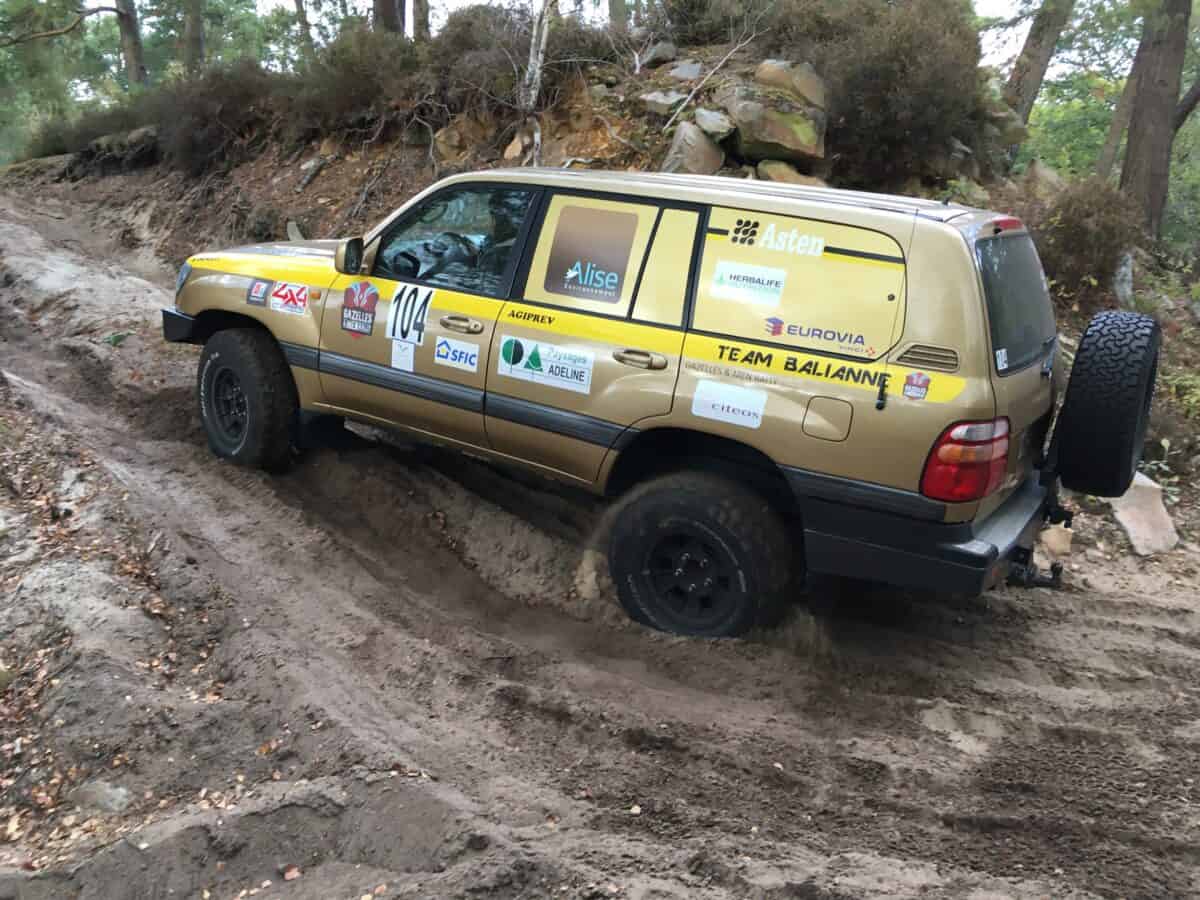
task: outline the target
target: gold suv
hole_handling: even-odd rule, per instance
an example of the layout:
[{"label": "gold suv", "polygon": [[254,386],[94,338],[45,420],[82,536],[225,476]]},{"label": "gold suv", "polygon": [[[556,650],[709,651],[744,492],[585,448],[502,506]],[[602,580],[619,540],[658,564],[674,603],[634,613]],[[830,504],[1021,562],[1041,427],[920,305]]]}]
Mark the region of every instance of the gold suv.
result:
[{"label": "gold suv", "polygon": [[1059,483],[1097,496],[1123,493],[1141,456],[1159,343],[1155,321],[1132,313],[1101,313],[1082,338],[1054,436],[1056,323],[1033,241],[1020,221],[1006,215],[910,198],[697,176],[520,169],[461,174],[433,185],[362,237],[252,246],[192,256],[179,272],[175,308],[163,311],[165,339],[203,344],[197,381],[200,412],[213,452],[241,464],[279,468],[314,423],[347,418],[383,426],[526,468],[618,498],[608,543],[610,568],[622,603],[634,619],[664,630],[708,636],[737,634],[777,616],[806,571],[850,576],[927,589],[977,593],[1005,577],[1037,578],[1028,551],[1042,522],[1067,517],[1055,500]]}]

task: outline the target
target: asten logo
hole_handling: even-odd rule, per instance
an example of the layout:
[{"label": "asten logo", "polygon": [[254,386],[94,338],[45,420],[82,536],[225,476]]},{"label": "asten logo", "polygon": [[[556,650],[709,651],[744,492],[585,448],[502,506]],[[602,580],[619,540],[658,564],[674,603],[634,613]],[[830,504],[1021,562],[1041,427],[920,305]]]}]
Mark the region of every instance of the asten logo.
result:
[{"label": "asten logo", "polygon": [[733,230],[733,234],[731,239],[732,243],[753,246],[756,240],[760,222],[757,220],[743,219],[738,219]]}]

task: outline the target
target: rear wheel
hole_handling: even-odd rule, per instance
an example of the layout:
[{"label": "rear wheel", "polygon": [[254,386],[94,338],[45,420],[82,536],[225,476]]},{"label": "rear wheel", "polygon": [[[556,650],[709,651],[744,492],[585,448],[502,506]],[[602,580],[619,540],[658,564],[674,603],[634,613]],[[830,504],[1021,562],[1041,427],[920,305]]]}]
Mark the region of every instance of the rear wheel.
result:
[{"label": "rear wheel", "polygon": [[610,570],[622,605],[633,620],[667,632],[707,637],[740,635],[756,625],[773,625],[784,609],[791,580],[793,551],[784,523],[765,498],[722,476],[690,472],[662,476],[635,489],[620,505],[613,524],[609,552]]},{"label": "rear wheel", "polygon": [[1143,451],[1156,375],[1161,336],[1158,324],[1150,316],[1116,310],[1094,316],[1080,341],[1056,429],[1059,477],[1066,488],[1095,496],[1113,497],[1122,495],[1130,486]]},{"label": "rear wheel", "polygon": [[257,329],[229,329],[215,334],[206,342],[199,361],[198,378],[198,399],[201,416],[210,447],[216,455],[242,465],[277,470],[287,465],[291,452],[291,429],[298,405],[295,385],[285,359],[270,333]]}]

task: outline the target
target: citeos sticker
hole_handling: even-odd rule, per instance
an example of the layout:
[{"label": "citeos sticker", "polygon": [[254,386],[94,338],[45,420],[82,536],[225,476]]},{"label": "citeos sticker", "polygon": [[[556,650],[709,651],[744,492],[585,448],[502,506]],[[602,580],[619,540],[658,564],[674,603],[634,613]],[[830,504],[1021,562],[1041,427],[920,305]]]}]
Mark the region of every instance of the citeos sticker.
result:
[{"label": "citeos sticker", "polygon": [[479,349],[479,345],[450,338],[443,337],[436,340],[434,356],[435,363],[469,372],[477,372]]},{"label": "citeos sticker", "polygon": [[925,400],[928,394],[932,381],[931,377],[921,372],[911,372],[906,377],[902,392],[905,397],[916,400]]},{"label": "citeos sticker", "polygon": [[767,396],[765,391],[725,384],[716,381],[700,380],[697,385],[691,409],[693,415],[724,422],[745,428],[758,429],[762,423]]},{"label": "citeos sticker", "polygon": [[258,306],[266,306],[267,298],[273,284],[271,280],[254,279],[249,286],[247,290],[246,299],[247,304]]},{"label": "citeos sticker", "polygon": [[718,260],[710,289],[712,297],[767,306],[778,306],[782,297],[787,274],[786,270],[755,265],[726,260]]},{"label": "citeos sticker", "polygon": [[497,367],[497,374],[585,394],[589,394],[594,361],[593,353],[532,340],[502,336]]},{"label": "citeos sticker", "polygon": [[428,312],[433,295],[433,288],[400,283],[393,295],[386,332],[389,339],[419,346],[423,345],[424,334]]},{"label": "citeos sticker", "polygon": [[363,281],[352,284],[344,290],[341,327],[355,338],[371,335],[373,329],[377,305],[380,297],[377,289],[370,282]]},{"label": "citeos sticker", "polygon": [[302,315],[306,313],[309,296],[309,289],[307,285],[284,282],[278,282],[270,293],[270,310],[295,315]]}]

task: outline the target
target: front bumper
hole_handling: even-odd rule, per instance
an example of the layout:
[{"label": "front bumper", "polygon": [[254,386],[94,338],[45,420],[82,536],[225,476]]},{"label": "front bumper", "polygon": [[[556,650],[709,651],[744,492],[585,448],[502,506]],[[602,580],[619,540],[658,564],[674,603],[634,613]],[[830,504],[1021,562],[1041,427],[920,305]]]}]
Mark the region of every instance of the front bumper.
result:
[{"label": "front bumper", "polygon": [[163,334],[166,341],[173,342],[197,343],[195,318],[173,309],[163,308],[162,313]]},{"label": "front bumper", "polygon": [[930,521],[826,499],[800,497],[808,571],[875,580],[901,586],[976,595],[1004,580],[1015,551],[1032,547],[1053,498],[1049,491],[1039,484],[1036,472],[985,521],[953,523]]}]

